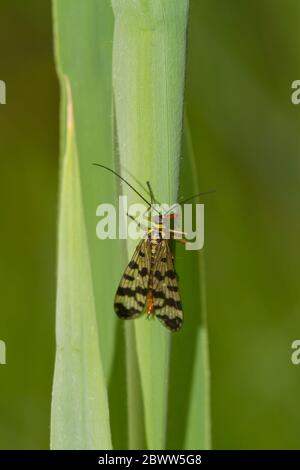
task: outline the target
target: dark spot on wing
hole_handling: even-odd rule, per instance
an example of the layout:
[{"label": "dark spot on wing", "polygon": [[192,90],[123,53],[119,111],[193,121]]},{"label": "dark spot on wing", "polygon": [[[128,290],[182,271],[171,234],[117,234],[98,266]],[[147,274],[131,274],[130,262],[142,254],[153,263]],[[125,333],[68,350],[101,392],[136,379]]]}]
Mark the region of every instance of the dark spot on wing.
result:
[{"label": "dark spot on wing", "polygon": [[123,296],[134,297],[137,295],[135,294],[140,294],[146,296],[147,292],[147,288],[144,288],[140,286],[138,286],[135,288],[134,288],[119,286],[117,290],[117,291],[116,295]]},{"label": "dark spot on wing", "polygon": [[166,326],[174,332],[178,331],[181,327],[183,322],[182,318],[177,317],[173,317],[171,318],[166,315],[164,315],[156,314],[157,318],[163,322]]},{"label": "dark spot on wing", "polygon": [[169,278],[170,279],[175,279],[177,277],[175,271],[173,270],[168,270],[167,272],[166,270],[165,276]]},{"label": "dark spot on wing", "polygon": [[135,261],[131,260],[128,265],[129,268],[134,269],[138,269],[139,266],[138,265]]},{"label": "dark spot on wing", "polygon": [[170,286],[168,285],[167,287],[170,292],[178,292],[178,287],[176,286]]},{"label": "dark spot on wing", "polygon": [[180,301],[176,301],[175,299],[171,298],[165,298],[164,306],[167,305],[165,306],[173,307],[178,310],[182,310],[182,305]]},{"label": "dark spot on wing", "polygon": [[155,290],[154,292],[153,290],[153,297],[157,299],[166,299],[166,298],[165,294],[161,291],[159,291]]},{"label": "dark spot on wing", "polygon": [[163,280],[165,276],[161,274],[161,272],[157,270],[154,272],[154,277],[158,280]]},{"label": "dark spot on wing", "polygon": [[139,271],[140,276],[144,277],[148,275],[148,268],[144,267]]},{"label": "dark spot on wing", "polygon": [[133,307],[127,308],[121,303],[115,303],[114,308],[115,306],[115,311],[118,316],[124,319],[129,319],[138,315],[141,313],[141,310],[136,309]]}]

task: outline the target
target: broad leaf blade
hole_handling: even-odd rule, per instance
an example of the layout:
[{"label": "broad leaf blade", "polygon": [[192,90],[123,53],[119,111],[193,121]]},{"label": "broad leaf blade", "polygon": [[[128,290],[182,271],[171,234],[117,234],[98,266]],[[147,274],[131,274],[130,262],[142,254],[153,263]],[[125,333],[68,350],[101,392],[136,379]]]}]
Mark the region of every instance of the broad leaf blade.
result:
[{"label": "broad leaf blade", "polygon": [[56,339],[57,343],[52,406],[51,433],[51,448],[56,449],[110,449],[111,444],[108,405],[106,387],[100,355],[92,279],[82,201],[80,178],[75,136],[71,91],[67,81],[67,105],[68,109],[66,143],[66,151],[62,163],[58,247],[58,263],[56,329]]}]

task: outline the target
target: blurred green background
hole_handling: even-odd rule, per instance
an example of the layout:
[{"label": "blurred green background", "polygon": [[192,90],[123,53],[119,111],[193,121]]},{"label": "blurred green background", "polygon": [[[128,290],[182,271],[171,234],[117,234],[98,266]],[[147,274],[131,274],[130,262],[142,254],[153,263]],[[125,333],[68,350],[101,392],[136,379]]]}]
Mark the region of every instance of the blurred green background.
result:
[{"label": "blurred green background", "polygon": [[[196,153],[201,191],[216,187],[217,193],[206,199],[205,230],[205,246],[211,363],[213,448],[299,448],[298,429],[300,413],[297,401],[300,387],[300,368],[291,364],[291,342],[300,337],[299,268],[300,264],[298,208],[300,137],[300,108],[291,104],[291,82],[300,78],[300,37],[299,33],[300,3],[296,0],[191,0],[187,78],[186,103]],[[0,79],[7,83],[7,104],[0,106],[1,157],[0,200],[2,221],[0,236],[0,272],[1,298],[0,337],[7,345],[7,365],[0,366],[0,449],[41,449],[49,447],[49,422],[54,353],[55,268],[57,204],[59,92],[54,66],[50,1],[29,0],[25,2],[1,0],[1,36]]]}]

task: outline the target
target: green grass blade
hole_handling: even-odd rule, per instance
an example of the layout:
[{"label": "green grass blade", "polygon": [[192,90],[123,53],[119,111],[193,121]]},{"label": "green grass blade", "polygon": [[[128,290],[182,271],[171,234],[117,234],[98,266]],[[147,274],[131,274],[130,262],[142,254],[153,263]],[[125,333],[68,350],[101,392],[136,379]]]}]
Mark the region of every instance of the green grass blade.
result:
[{"label": "green grass blade", "polygon": [[[188,0],[142,0],[138,2],[131,0],[112,0],[115,18],[113,65],[114,89],[120,163],[123,175],[143,184],[149,180],[158,199],[167,203],[173,203],[177,197],[179,170],[185,64],[186,30],[188,5]],[[135,334],[128,338],[127,345],[135,339],[136,344],[130,346],[130,351],[136,350],[142,395],[141,399],[144,406],[144,417],[129,401],[129,422],[141,422],[145,419],[145,431],[147,446],[151,449],[165,448],[165,440],[168,400],[168,389],[170,334],[163,326],[156,321],[150,322],[142,318],[134,322]],[[129,203],[140,202],[133,193],[124,187],[124,192],[128,197]],[[136,244],[129,239],[127,248],[129,258]],[[128,386],[129,396],[139,384],[130,382]],[[140,444],[131,436],[130,440],[132,447]],[[136,361],[127,367],[134,367]]]},{"label": "green grass blade", "polygon": [[53,392],[51,424],[51,449],[110,449],[111,445],[108,405],[106,387],[99,349],[95,306],[86,232],[82,201],[80,177],[75,135],[72,97],[69,84],[66,80],[67,92],[67,115],[66,148],[61,171],[60,213],[59,218],[57,300],[56,323],[56,339],[57,343]]},{"label": "green grass blade", "polygon": [[[209,449],[211,445],[209,356],[208,345],[208,338],[206,318],[206,299],[203,251],[187,251],[182,247],[178,247],[176,255],[176,265],[179,276],[184,310],[186,319],[182,333],[173,343],[171,369],[170,390],[176,390],[176,395],[170,394],[170,408],[168,428],[168,447],[178,449]],[[188,124],[186,119],[184,138],[184,158],[182,163],[181,180],[181,192],[183,197],[201,192],[197,180],[197,171],[191,136]],[[178,407],[178,396],[184,397]]]},{"label": "green grass blade", "polygon": [[[193,374],[187,425],[187,430],[185,438],[185,449],[211,449],[211,426],[210,403],[210,380],[209,351],[207,321],[206,287],[205,282],[205,263],[203,251],[196,252],[195,268],[190,272],[197,273],[194,277],[195,291],[193,292],[199,293],[199,301],[194,303],[190,315],[196,315],[197,329],[196,327],[195,356]],[[188,120],[186,116],[185,123],[185,145],[186,165],[192,181],[193,193],[196,194],[201,191],[198,182],[198,174],[192,136]],[[190,190],[189,177],[186,185],[182,184],[186,191]],[[188,277],[188,270],[191,266],[186,263],[184,275]],[[198,304],[200,309],[194,307]],[[185,173],[183,170],[183,177]],[[192,285],[188,287],[191,289]]]},{"label": "green grass blade", "polygon": [[144,400],[141,385],[141,380],[137,355],[136,338],[136,333],[134,324],[132,322],[128,322],[125,326],[126,344],[126,366],[127,388],[128,427],[128,449],[146,449],[145,427],[144,418]]},{"label": "green grass blade", "polygon": [[[184,443],[184,449],[211,449],[211,426],[210,403],[210,381],[209,352],[208,335],[206,319],[206,296],[204,260],[203,253],[197,254],[198,260],[197,272],[199,273],[196,279],[198,282],[198,290],[200,298],[200,311],[196,312],[199,314],[195,338],[195,356],[193,368],[193,375],[187,419],[187,425]],[[195,310],[195,306],[190,310],[191,316]],[[190,283],[189,287],[190,289],[194,286]],[[185,269],[185,275],[187,275],[187,269]]]},{"label": "green grass blade", "polygon": [[[126,409],[120,401],[119,391],[126,388],[124,341],[122,326],[117,320],[113,308],[113,297],[122,272],[125,257],[122,258],[121,244],[120,240],[98,240],[95,232],[97,222],[96,209],[100,203],[109,203],[116,204],[118,182],[110,175],[91,164],[95,161],[114,168],[112,117],[112,49],[113,15],[110,0],[68,0],[60,1],[54,0],[53,5],[54,16],[56,61],[59,76],[67,76],[71,84],[78,156],[84,215],[87,231],[88,246],[92,273],[94,299],[96,307],[101,357],[108,389],[113,445],[117,448],[127,448],[126,427]],[[64,134],[64,108],[62,109],[62,138]]]},{"label": "green grass blade", "polygon": [[[120,242],[116,240],[98,240],[95,233],[97,221],[96,208],[101,203],[115,203],[118,183],[105,172],[92,165],[94,161],[114,167],[112,124],[112,51],[113,16],[110,0],[66,0],[60,1],[54,0],[55,39],[57,68],[59,75],[66,75],[70,81],[74,106],[74,114],[84,213],[86,223],[98,324],[100,345],[105,375],[109,382],[114,367],[116,337],[120,337],[113,308],[114,293],[122,271],[120,260]],[[109,277],[107,274],[109,266]]]}]

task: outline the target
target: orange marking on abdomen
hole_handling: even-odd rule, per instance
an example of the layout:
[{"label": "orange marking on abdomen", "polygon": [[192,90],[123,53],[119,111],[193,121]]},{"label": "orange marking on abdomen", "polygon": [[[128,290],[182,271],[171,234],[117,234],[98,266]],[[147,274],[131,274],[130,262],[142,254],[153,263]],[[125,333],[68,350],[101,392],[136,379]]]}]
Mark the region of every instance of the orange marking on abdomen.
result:
[{"label": "orange marking on abdomen", "polygon": [[151,289],[147,291],[146,306],[147,315],[151,315],[152,314],[154,310],[153,293]]}]

